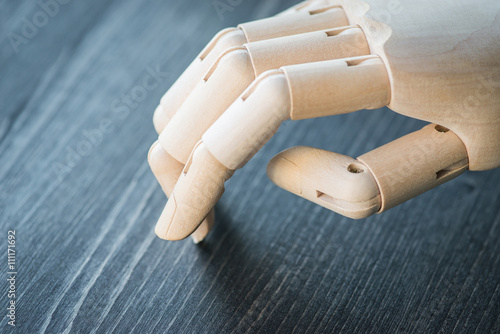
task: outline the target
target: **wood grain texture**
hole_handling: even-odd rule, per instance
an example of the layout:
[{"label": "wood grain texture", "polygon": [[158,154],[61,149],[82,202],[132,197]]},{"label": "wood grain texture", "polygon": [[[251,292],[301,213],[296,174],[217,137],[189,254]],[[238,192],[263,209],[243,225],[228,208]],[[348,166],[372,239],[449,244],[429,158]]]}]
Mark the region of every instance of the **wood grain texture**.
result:
[{"label": "wood grain texture", "polygon": [[[286,122],[258,155],[231,179],[217,210],[217,225],[204,244],[197,247],[191,241],[165,242],[156,237],[152,229],[166,201],[146,163],[147,150],[156,137],[150,117],[161,96],[215,32],[226,26],[271,15],[292,5],[293,1],[245,1],[220,18],[211,1],[88,1],[70,1],[15,53],[8,38],[9,31],[20,35],[24,18],[30,19],[40,8],[36,2],[0,1],[0,249],[6,250],[7,230],[16,228],[19,265],[17,331],[24,333],[70,333],[253,332],[314,333],[318,332],[373,333],[392,332],[500,333],[500,170],[467,174],[387,212],[361,221],[349,220],[277,188],[266,178],[265,165],[275,153],[293,145],[309,145],[355,157],[423,126],[422,122],[412,120],[385,109],[312,120]],[[158,66],[169,75],[130,108],[116,102],[142,84],[143,77]],[[6,290],[6,258],[1,266],[1,292]],[[6,307],[7,296],[2,292],[0,308]],[[5,317],[0,327],[7,332]]]}]

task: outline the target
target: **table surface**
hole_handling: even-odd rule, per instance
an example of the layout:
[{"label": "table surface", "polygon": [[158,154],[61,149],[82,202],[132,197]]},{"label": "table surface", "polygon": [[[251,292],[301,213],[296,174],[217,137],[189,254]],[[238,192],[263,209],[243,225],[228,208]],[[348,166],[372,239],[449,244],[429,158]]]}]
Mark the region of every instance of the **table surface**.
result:
[{"label": "table surface", "polygon": [[[150,144],[157,138],[150,119],[161,96],[215,33],[227,26],[272,15],[292,5],[294,1],[277,0],[232,2],[220,16],[215,6],[229,1],[66,1],[47,7],[48,16],[36,1],[0,1],[0,239],[2,252],[7,252],[7,229],[17,230],[16,329],[21,332],[145,333],[166,332],[343,332],[347,333],[418,332],[457,332],[477,333],[500,332],[500,170],[467,174],[383,214],[355,222],[277,188],[265,175],[266,162],[276,153],[291,146],[306,145],[357,156],[425,125],[385,109],[306,121],[286,122],[275,136],[251,162],[228,182],[226,193],[217,207],[217,226],[202,245],[196,246],[189,240],[168,243],[156,237],[153,230],[166,199],[148,167],[146,157]],[[157,77],[159,85],[128,106],[124,101],[150,71],[168,72]],[[1,308],[7,307],[7,259],[1,266]],[[9,327],[3,317],[2,329]]]}]

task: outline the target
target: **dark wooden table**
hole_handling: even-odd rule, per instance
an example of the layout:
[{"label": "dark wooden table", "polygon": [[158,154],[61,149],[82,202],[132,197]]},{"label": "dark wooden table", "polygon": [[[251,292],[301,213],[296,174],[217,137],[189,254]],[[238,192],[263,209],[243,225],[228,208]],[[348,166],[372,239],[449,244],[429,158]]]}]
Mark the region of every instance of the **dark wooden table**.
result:
[{"label": "dark wooden table", "polygon": [[[226,193],[217,207],[217,226],[202,246],[195,246],[191,241],[165,242],[154,236],[154,226],[166,200],[148,167],[145,156],[156,136],[150,118],[161,96],[208,41],[219,29],[277,13],[295,2],[282,0],[241,1],[219,16],[213,1],[62,1],[44,9],[35,1],[5,1],[0,1],[0,243],[2,252],[0,309],[7,315],[7,230],[16,229],[16,328],[18,332],[146,333],[175,332],[198,333],[241,332],[450,333],[500,333],[500,170],[468,174],[383,214],[359,221],[349,220],[279,189],[266,178],[265,163],[278,151],[296,145],[308,145],[356,156],[423,126],[422,122],[405,118],[386,109],[300,122],[287,122],[257,156],[229,182]],[[142,79],[152,71],[160,71],[157,86],[129,103],[126,96],[141,89]],[[8,333],[7,318],[2,318],[1,329]]]}]

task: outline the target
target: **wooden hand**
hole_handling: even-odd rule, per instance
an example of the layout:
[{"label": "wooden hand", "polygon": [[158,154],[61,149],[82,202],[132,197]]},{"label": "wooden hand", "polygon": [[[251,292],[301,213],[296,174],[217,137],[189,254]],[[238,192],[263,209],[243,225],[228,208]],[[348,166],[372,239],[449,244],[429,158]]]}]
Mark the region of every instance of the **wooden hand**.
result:
[{"label": "wooden hand", "polygon": [[268,165],[268,174],[275,183],[287,190],[348,217],[361,218],[386,210],[459,175],[468,169],[481,170],[499,167],[500,160],[500,47],[496,41],[500,38],[499,3],[492,1],[446,3],[438,10],[428,1],[413,2],[399,12],[390,7],[387,1],[308,1],[276,17],[248,23],[220,32],[164,96],[154,115],[154,123],[160,139],[150,149],[149,163],[169,199],[156,227],[157,236],[170,240],[181,240],[192,234],[195,242],[203,240],[213,224],[213,208],[224,191],[224,182],[248,161],[272,136],[283,121],[334,115],[364,109],[376,109],[386,106],[399,113],[435,123],[355,159],[335,153],[304,147],[296,147],[278,154]]}]

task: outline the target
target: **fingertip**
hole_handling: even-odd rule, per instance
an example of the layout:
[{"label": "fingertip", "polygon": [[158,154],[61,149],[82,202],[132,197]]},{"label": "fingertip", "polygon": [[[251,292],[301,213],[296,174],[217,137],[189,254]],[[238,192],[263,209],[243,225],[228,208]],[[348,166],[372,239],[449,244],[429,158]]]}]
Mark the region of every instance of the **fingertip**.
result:
[{"label": "fingertip", "polygon": [[191,236],[192,239],[195,244],[198,244],[202,242],[206,237],[213,227],[214,226],[215,218],[215,211],[216,210],[212,209],[202,223]]},{"label": "fingertip", "polygon": [[155,227],[155,232],[158,237],[165,240],[176,241],[182,240],[186,238],[193,232],[194,228],[188,229],[191,224],[186,224],[186,219],[183,219],[182,211],[186,212],[185,207],[184,210],[178,207],[176,197],[172,194],[165,207]]},{"label": "fingertip", "polygon": [[298,195],[301,193],[300,170],[296,163],[293,162],[290,157],[290,151],[286,150],[278,154],[271,159],[267,167],[267,174],[271,181],[280,187],[288,191]]},{"label": "fingertip", "polygon": [[[172,193],[155,227],[155,232],[161,239],[173,241],[178,241],[186,238],[195,233],[204,220],[203,212],[209,212],[211,209],[201,208],[197,208],[194,198],[182,196],[178,198]],[[198,242],[203,240],[210,230],[211,226],[207,226],[195,236]]]},{"label": "fingertip", "polygon": [[284,189],[345,216],[357,219],[366,217],[376,212],[380,206],[380,197],[378,187],[373,177],[362,163],[350,157],[336,153],[304,146],[288,149],[278,154],[269,163],[267,172],[270,178],[275,184]]},{"label": "fingertip", "polygon": [[148,152],[148,156],[147,158],[150,165],[152,168],[152,163],[153,159],[152,158],[154,154],[153,152],[157,149],[157,145],[160,143],[157,141],[155,141],[151,146]]},{"label": "fingertip", "polygon": [[173,192],[161,216],[157,226],[157,234],[162,238],[170,240],[180,240],[185,238],[192,234],[200,225],[215,205],[224,192],[224,182],[231,176],[234,171],[229,170],[218,162],[211,154],[202,142],[194,151],[183,172],[176,184]]},{"label": "fingertip", "polygon": [[170,118],[167,114],[167,113],[164,109],[160,103],[156,109],[153,116],[153,121],[154,127],[157,133],[159,134],[163,131],[170,120]]},{"label": "fingertip", "polygon": [[160,184],[167,197],[169,197],[174,188],[177,181],[182,172],[184,165],[178,161],[166,152],[158,141],[151,146],[148,155],[148,163],[155,177]]},{"label": "fingertip", "polygon": [[171,196],[170,200],[167,203],[162,213],[159,218],[155,227],[155,232],[158,237],[165,240],[168,240],[168,234],[176,208],[174,196]]}]

